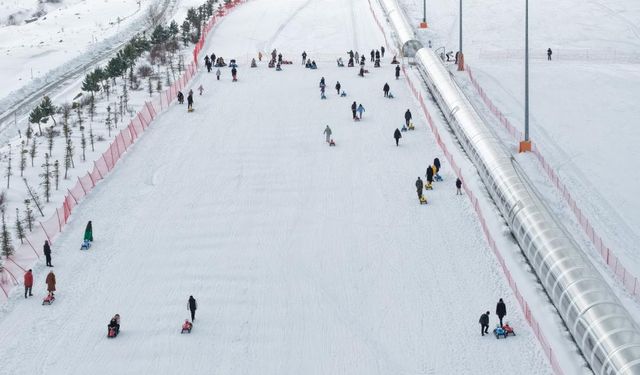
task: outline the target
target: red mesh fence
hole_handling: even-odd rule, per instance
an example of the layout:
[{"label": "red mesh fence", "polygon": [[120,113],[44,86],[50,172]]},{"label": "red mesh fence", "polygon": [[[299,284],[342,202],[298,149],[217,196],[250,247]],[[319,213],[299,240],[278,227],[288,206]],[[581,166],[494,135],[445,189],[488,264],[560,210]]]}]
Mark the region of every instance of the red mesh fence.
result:
[{"label": "red mesh fence", "polygon": [[101,180],[106,177],[127,150],[142,134],[149,126],[155,117],[170,105],[180,90],[184,89],[197,72],[197,59],[204,45],[206,37],[215,24],[218,18],[227,14],[237,5],[244,1],[235,0],[226,5],[223,12],[219,12],[208,21],[201,36],[193,51],[194,60],[187,67],[185,71],[173,84],[162,92],[151,102],[146,102],[129,124],[117,134],[108,148],[94,163],[93,169],[85,175],[78,178],[78,182],[68,191],[61,204],[48,219],[40,221],[38,226],[41,230],[33,230],[25,240],[25,244],[16,249],[16,256],[6,259],[0,273],[0,299],[8,297],[10,290],[22,280],[14,275],[22,275],[28,265],[33,264],[39,257],[41,252],[40,248],[46,239],[52,244],[67,222],[73,210],[81,201],[95,186]]},{"label": "red mesh fence", "polygon": [[[513,278],[499,249],[490,231],[478,200],[473,191],[468,188],[466,184],[463,184],[463,188],[468,196],[475,211],[479,219],[480,225],[484,234],[488,244],[499,263],[508,283],[520,305],[526,320],[532,329],[549,361],[555,374],[562,375],[563,371],[559,365],[557,357],[541,329],[536,319],[534,318],[528,303],[520,292],[516,282]],[[460,180],[464,181],[464,178],[459,167],[454,159],[452,154],[448,151],[447,145],[443,142],[438,129],[429,112],[422,94],[416,87],[407,74],[404,66],[402,66],[402,70],[408,84],[414,96],[418,101],[425,117],[428,125],[438,145],[442,150],[446,160],[448,161],[452,169]]]},{"label": "red mesh fence", "polygon": [[[627,291],[631,294],[636,301],[640,302],[640,290],[638,278],[623,265],[613,253],[592,225],[590,220],[584,213],[582,208],[578,205],[567,187],[561,180],[555,169],[549,164],[536,144],[532,142],[532,152],[558,191],[570,208],[575,218],[610,270]],[[466,67],[469,77],[474,87],[485,104],[499,121],[515,141],[519,141],[525,138],[523,133],[512,125],[508,119],[490,99],[473,74],[469,66]],[[616,259],[613,263],[611,259]]]}]

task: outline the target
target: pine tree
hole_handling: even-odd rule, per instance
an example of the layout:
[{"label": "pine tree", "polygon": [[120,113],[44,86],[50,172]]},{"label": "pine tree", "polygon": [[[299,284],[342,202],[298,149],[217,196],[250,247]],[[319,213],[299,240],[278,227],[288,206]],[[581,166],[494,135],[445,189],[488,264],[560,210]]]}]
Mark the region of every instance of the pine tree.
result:
[{"label": "pine tree", "polygon": [[3,208],[2,213],[2,226],[0,234],[0,243],[2,250],[2,254],[5,258],[14,254],[14,250],[11,239],[11,235],[6,224],[5,214],[5,210]]},{"label": "pine tree", "polygon": [[20,209],[16,208],[16,220],[15,227],[16,233],[22,245],[24,243],[24,239],[26,236],[25,229],[20,218],[19,210]]},{"label": "pine tree", "polygon": [[110,137],[112,127],[111,112],[111,107],[109,106],[107,106],[107,116],[105,120],[105,124],[108,130],[108,136]]},{"label": "pine tree", "polygon": [[[59,188],[59,183],[60,169],[60,165],[58,160],[55,160],[54,165],[53,173],[53,177],[55,182],[55,186],[56,192]],[[65,173],[65,179],[66,177],[66,171]]]},{"label": "pine tree", "polygon": [[31,205],[31,201],[29,199],[25,199],[24,201],[25,209],[25,222],[30,232],[33,231],[33,226],[35,219],[33,215],[33,211],[30,205]]},{"label": "pine tree", "polygon": [[35,138],[31,144],[31,147],[29,151],[31,162],[32,167],[34,167],[34,158],[35,158],[37,154],[37,148],[36,150],[37,143]]},{"label": "pine tree", "polygon": [[51,174],[50,167],[51,167],[49,154],[45,154],[45,162],[46,163],[42,164],[43,169],[43,173],[40,174],[40,177],[43,179],[41,183],[44,189],[45,198],[47,203],[50,201],[51,191]]},{"label": "pine tree", "polygon": [[93,121],[96,110],[95,98],[92,96],[89,100],[89,110],[90,120]]},{"label": "pine tree", "polygon": [[183,45],[186,47],[188,44],[190,33],[190,29],[191,27],[189,21],[185,20],[182,25],[181,28],[181,38],[182,36]]},{"label": "pine tree", "polygon": [[26,156],[28,152],[25,147],[25,141],[23,140],[21,141],[20,158],[20,173],[21,177],[23,177],[23,173],[26,168],[27,163]]},{"label": "pine tree", "polygon": [[52,151],[54,143],[55,134],[53,126],[46,128],[46,134],[48,145],[49,155],[52,155]]},{"label": "pine tree", "polygon": [[32,124],[38,124],[39,134],[40,136],[42,134],[41,125],[40,125],[42,120],[43,120],[44,115],[43,117],[42,111],[39,105],[38,105],[30,112],[29,117],[29,123]]},{"label": "pine tree", "polygon": [[74,168],[73,156],[74,150],[73,144],[71,139],[68,139],[67,142],[65,149],[65,157],[64,161],[65,169],[65,179],[67,179],[67,175],[69,168]]},{"label": "pine tree", "polygon": [[54,126],[58,125],[57,124],[54,115],[55,115],[57,111],[57,107],[53,105],[53,103],[49,97],[48,96],[44,96],[41,103],[40,104],[41,113],[43,117],[50,117],[54,123]]},{"label": "pine tree", "polygon": [[124,111],[127,111],[128,107],[128,102],[129,98],[127,86],[125,80],[123,80],[123,85],[122,100],[121,113],[121,117],[124,117]]},{"label": "pine tree", "polygon": [[118,127],[118,123],[119,119],[117,107],[115,102],[113,105],[114,110],[113,111],[114,128],[117,129]]},{"label": "pine tree", "polygon": [[7,169],[5,174],[7,178],[7,189],[11,188],[10,187],[10,178],[12,175],[12,157],[11,146],[9,143],[9,147],[8,160]]},{"label": "pine tree", "polygon": [[81,128],[81,142],[82,154],[82,158],[83,162],[86,161],[86,149],[87,143],[85,135],[84,128]]},{"label": "pine tree", "polygon": [[166,77],[165,84],[168,88],[171,84],[171,79],[169,71],[169,69],[166,69]]}]

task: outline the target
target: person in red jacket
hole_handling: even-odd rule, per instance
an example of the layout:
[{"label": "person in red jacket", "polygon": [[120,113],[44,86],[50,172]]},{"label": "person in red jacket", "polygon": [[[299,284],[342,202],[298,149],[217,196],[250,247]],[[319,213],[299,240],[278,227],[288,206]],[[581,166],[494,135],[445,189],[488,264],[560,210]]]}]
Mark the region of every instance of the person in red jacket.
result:
[{"label": "person in red jacket", "polygon": [[32,271],[30,268],[24,275],[25,298],[25,299],[29,296],[34,296],[32,295],[33,277]]}]

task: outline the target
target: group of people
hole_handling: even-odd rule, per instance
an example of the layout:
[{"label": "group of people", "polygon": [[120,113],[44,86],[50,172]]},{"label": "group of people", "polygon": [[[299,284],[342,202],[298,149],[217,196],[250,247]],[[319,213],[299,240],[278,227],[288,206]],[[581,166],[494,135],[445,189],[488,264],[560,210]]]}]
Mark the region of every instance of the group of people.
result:
[{"label": "group of people", "polygon": [[[366,61],[364,54],[360,54],[356,51],[351,50],[347,52],[348,58],[347,67],[353,67],[357,64],[361,65],[361,71],[362,71]],[[380,67],[381,58],[384,58],[385,51],[385,47],[381,46],[379,50],[372,49],[370,53],[371,58],[370,59],[371,62],[374,63],[374,67]],[[339,67],[345,66],[341,58],[340,57],[337,61]]]},{"label": "group of people", "polygon": [[[193,107],[193,101],[194,103],[193,96],[193,91],[191,88],[188,93],[187,100],[187,109],[192,111]],[[177,99],[179,104],[183,104],[184,102],[184,94],[180,91],[178,91],[177,95]],[[202,85],[200,85],[200,95],[202,95],[202,91],[203,91]]]},{"label": "group of people", "polygon": [[[502,328],[506,326],[503,323],[503,318],[507,315],[506,306],[502,298],[500,298],[496,306],[496,315],[499,319],[499,323],[497,327]],[[488,333],[489,325],[489,319],[490,311],[486,311],[485,313],[481,314],[479,321],[481,328],[481,335],[483,336]]]}]

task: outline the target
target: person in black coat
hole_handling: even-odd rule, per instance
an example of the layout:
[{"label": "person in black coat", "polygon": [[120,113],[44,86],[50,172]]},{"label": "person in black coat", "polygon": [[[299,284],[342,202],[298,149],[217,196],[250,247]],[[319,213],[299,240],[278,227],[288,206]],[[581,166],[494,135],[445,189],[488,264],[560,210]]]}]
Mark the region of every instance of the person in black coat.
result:
[{"label": "person in black coat", "polygon": [[375,51],[373,50],[371,50],[370,54],[370,58],[371,62],[374,62],[375,56]]},{"label": "person in black coat", "polygon": [[440,171],[441,165],[439,158],[436,157],[434,160],[433,164],[436,168],[436,173],[438,173]]},{"label": "person in black coat", "polygon": [[479,322],[481,326],[481,335],[484,336],[484,334],[488,334],[489,321],[489,317],[490,313],[488,310],[486,313],[482,314],[479,320]]},{"label": "person in black coat", "polygon": [[399,64],[397,67],[396,65],[395,72],[395,76],[396,80],[399,79],[400,73],[400,69]]},{"label": "person in black coat", "polygon": [[302,65],[304,65],[306,61],[307,55],[306,51],[303,51],[302,56]]},{"label": "person in black coat", "polygon": [[376,50],[375,55],[375,59],[378,60],[380,59],[380,51],[378,50]]},{"label": "person in black coat", "polygon": [[420,177],[418,177],[418,178],[415,183],[415,184],[417,191],[418,198],[421,198],[422,196],[424,184]]},{"label": "person in black coat", "polygon": [[340,93],[341,85],[339,81],[338,80],[335,86],[336,91],[337,89],[337,94],[339,95]]},{"label": "person in black coat", "polygon": [[430,164],[427,168],[426,173],[426,175],[425,175],[428,182],[431,183],[433,182],[433,170]]},{"label": "person in black coat", "polygon": [[216,59],[216,56],[213,52],[211,55],[210,61],[213,63],[215,63]]},{"label": "person in black coat", "polygon": [[552,57],[552,51],[549,47],[547,51],[548,60],[550,61],[552,60],[551,55]]},{"label": "person in black coat", "polygon": [[191,92],[190,92],[187,97],[188,109],[192,109],[193,105],[193,97]]},{"label": "person in black coat", "polygon": [[48,240],[45,240],[43,248],[43,252],[45,256],[46,260],[46,266],[51,267],[53,267],[51,263],[51,248],[49,243]]},{"label": "person in black coat", "polygon": [[408,127],[411,119],[412,119],[412,115],[409,109],[406,110],[404,117],[406,122],[406,126]]},{"label": "person in black coat", "polygon": [[380,50],[381,52],[381,56],[384,57],[385,51],[384,45],[383,47],[382,45]]},{"label": "person in black coat", "polygon": [[497,315],[499,319],[500,327],[504,326],[503,325],[503,317],[506,316],[506,306],[502,298],[500,298],[497,304],[496,309],[496,315]]},{"label": "person in black coat", "polygon": [[356,112],[357,106],[356,101],[354,101],[351,106],[352,114],[353,119],[355,120],[357,118],[356,116]]},{"label": "person in black coat", "polygon": [[195,319],[195,314],[197,307],[197,303],[194,297],[192,296],[190,296],[188,302],[188,311],[190,311],[191,315],[192,323]]},{"label": "person in black coat", "polygon": [[184,96],[182,92],[180,91],[178,91],[177,98],[179,104],[183,104],[184,102]]},{"label": "person in black coat", "polygon": [[461,189],[462,185],[462,181],[458,178],[456,180],[456,186],[457,190],[456,195],[462,195]]},{"label": "person in black coat", "polygon": [[232,75],[232,81],[237,81],[237,70],[234,66],[231,71]]},{"label": "person in black coat", "polygon": [[362,56],[360,61],[360,65],[363,66],[365,65],[366,60],[365,56]]},{"label": "person in black coat", "polygon": [[385,83],[385,85],[383,87],[384,97],[388,97],[388,95],[390,88],[388,84],[389,83]]},{"label": "person in black coat", "polygon": [[399,140],[402,136],[400,131],[397,127],[394,133],[394,137],[396,142],[396,146],[400,145],[399,144]]}]

